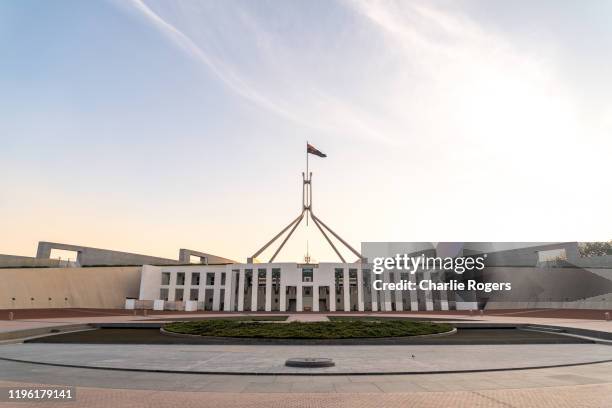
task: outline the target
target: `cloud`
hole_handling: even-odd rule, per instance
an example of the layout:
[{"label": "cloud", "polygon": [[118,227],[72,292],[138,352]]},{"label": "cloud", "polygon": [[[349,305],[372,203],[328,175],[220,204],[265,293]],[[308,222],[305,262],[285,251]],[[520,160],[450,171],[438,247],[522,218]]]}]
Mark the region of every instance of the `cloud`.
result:
[{"label": "cloud", "polygon": [[[216,57],[184,31],[164,18],[141,0],[131,0],[131,4],[154,26],[188,55],[205,66],[230,89],[238,95],[262,108],[291,121],[303,126],[328,133],[342,133],[385,140],[385,136],[371,127],[370,123],[364,119],[366,112],[358,112],[335,96],[326,92],[322,89],[304,87],[298,91],[304,96],[296,100],[295,88],[305,84],[297,78],[277,78],[279,83],[285,82],[286,87],[288,82],[291,90],[283,95],[278,93],[272,92],[264,86],[257,85],[258,81],[270,84],[261,78],[254,80],[240,72],[240,67],[227,60]],[[255,31],[252,38],[261,40],[267,33]],[[211,39],[199,37],[199,42],[206,44]],[[248,21],[253,23],[250,28],[259,30],[252,18]],[[244,22],[250,16],[242,15]],[[188,23],[186,18],[183,23]]]},{"label": "cloud", "polygon": [[[428,156],[457,161],[475,160],[495,167],[517,154],[535,161],[541,160],[542,152],[565,156],[572,155],[589,125],[580,118],[567,86],[559,77],[554,59],[520,48],[506,36],[482,26],[456,9],[437,7],[428,2],[386,1],[341,1],[320,9],[310,3],[283,3],[268,7],[263,3],[229,1],[220,3],[159,3],[131,0],[134,8],[168,38],[207,69],[236,94],[262,108],[307,129],[349,139],[363,139],[413,149],[422,158]],[[523,166],[526,172],[533,170],[531,166]]]}]

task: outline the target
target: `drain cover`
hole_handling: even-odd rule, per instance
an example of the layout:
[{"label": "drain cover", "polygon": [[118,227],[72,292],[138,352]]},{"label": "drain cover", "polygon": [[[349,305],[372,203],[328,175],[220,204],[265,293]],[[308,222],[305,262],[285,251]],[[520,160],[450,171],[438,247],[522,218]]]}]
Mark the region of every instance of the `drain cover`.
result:
[{"label": "drain cover", "polygon": [[286,360],[285,365],[291,367],[303,367],[307,368],[326,367],[330,367],[335,365],[332,359],[328,358],[293,358]]}]

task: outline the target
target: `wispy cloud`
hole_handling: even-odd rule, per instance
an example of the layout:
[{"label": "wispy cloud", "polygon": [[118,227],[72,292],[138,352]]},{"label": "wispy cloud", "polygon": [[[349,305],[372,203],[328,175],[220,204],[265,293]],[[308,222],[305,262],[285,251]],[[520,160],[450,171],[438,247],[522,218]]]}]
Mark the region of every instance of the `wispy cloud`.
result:
[{"label": "wispy cloud", "polygon": [[170,40],[204,66],[236,94],[266,110],[302,126],[329,134],[367,139],[394,145],[402,145],[453,159],[456,148],[469,152],[475,146],[487,154],[519,153],[521,144],[529,143],[532,148],[525,155],[548,150],[567,155],[573,150],[577,129],[582,126],[566,87],[558,78],[554,63],[544,56],[530,53],[518,48],[501,34],[484,28],[455,9],[440,9],[427,2],[388,1],[339,1],[345,17],[331,29],[316,20],[303,21],[308,32],[300,32],[301,27],[283,26],[283,31],[278,31],[275,21],[295,11],[296,2],[280,15],[269,15],[282,6],[260,12],[263,4],[227,2],[209,4],[176,2],[174,13],[168,13],[168,4],[132,0],[133,7]]},{"label": "wispy cloud", "polygon": [[[240,96],[273,113],[306,127],[326,132],[340,132],[359,136],[375,138],[379,140],[385,140],[386,136],[375,129],[364,118],[368,113],[356,111],[333,95],[327,93],[322,89],[313,89],[303,88],[300,92],[307,95],[303,99],[304,103],[291,102],[292,96],[284,100],[282,95],[275,95],[265,91],[260,91],[261,86],[256,85],[242,74],[231,64],[214,56],[208,52],[186,33],[168,21],[141,0],[131,0],[131,4],[162,33],[191,57],[203,64],[219,79],[234,92]],[[260,38],[265,37],[264,33],[255,32],[253,37]]]}]

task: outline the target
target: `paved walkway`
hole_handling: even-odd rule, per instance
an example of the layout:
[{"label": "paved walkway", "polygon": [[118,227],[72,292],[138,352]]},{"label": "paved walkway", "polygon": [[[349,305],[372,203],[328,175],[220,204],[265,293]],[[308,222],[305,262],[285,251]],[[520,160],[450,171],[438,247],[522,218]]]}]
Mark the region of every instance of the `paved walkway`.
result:
[{"label": "paved walkway", "polygon": [[46,366],[4,361],[0,361],[0,381],[8,381],[26,384],[33,383],[103,388],[178,391],[244,393],[299,393],[303,392],[324,393],[356,393],[360,392],[383,393],[408,392],[476,391],[498,389],[518,389],[597,384],[612,384],[612,363],[604,363],[570,367],[475,373],[355,376],[345,375],[323,376],[288,376],[284,375],[270,376],[244,375],[171,374],[167,373],[137,373],[126,371],[114,371],[65,367]]},{"label": "paved walkway", "polygon": [[327,315],[323,314],[292,314],[288,316],[287,322],[297,321],[302,322],[320,322],[329,321]]},{"label": "paved walkway", "polygon": [[[230,376],[225,375],[141,373],[52,366],[0,361],[0,386],[19,386],[35,384],[78,386],[78,403],[54,404],[44,406],[89,407],[166,407],[170,406],[223,408],[228,407],[357,407],[493,407],[600,408],[612,406],[612,363],[510,371],[450,374],[376,375],[293,376],[281,375],[257,376],[250,375]],[[467,319],[473,322],[552,325],[612,332],[612,321],[541,317],[532,317],[526,312],[509,312],[503,316],[409,313],[392,316],[446,318],[450,320]],[[0,333],[70,324],[127,322],[148,320],[152,321],[169,315],[109,316],[67,317],[6,321],[0,321]],[[554,358],[582,359],[593,356],[592,350],[606,354],[604,345],[564,345],[596,349],[577,349],[558,353]],[[477,353],[471,357],[460,352],[460,364],[480,364],[479,360],[494,360],[498,358]],[[189,313],[182,315],[173,313],[172,317],[207,317],[228,315],[211,313],[199,314]],[[41,407],[40,403],[24,403],[14,404],[0,403],[0,407]],[[519,350],[514,350],[510,358],[519,361],[527,356],[523,354],[524,346]],[[365,364],[361,358],[356,363],[366,367],[377,361],[374,357]],[[544,354],[539,356],[532,350],[532,357],[546,359]],[[310,318],[308,314],[294,314],[299,318]],[[415,355],[418,362],[423,362],[420,352]],[[168,357],[163,364],[172,363]],[[557,345],[544,345],[548,349]]]},{"label": "paved walkway", "polygon": [[[341,346],[218,345],[128,345],[27,343],[0,345],[0,358],[23,361],[96,368],[134,369],[148,371],[163,370],[181,372],[279,374],[323,373],[327,374],[451,372],[496,370],[578,364],[606,361],[612,361],[612,346],[596,344],[538,344],[502,345],[417,345]],[[305,368],[287,367],[283,364],[288,358],[319,357],[333,358],[335,367],[317,368]]]},{"label": "paved walkway", "polygon": [[[132,372],[113,372],[98,370],[41,366],[0,361],[0,386],[25,386],[36,384],[77,386],[77,403],[53,404],[52,407],[130,407],[134,408],[179,406],[186,407],[247,407],[251,408],[264,407],[393,407],[489,407],[602,408],[612,406],[612,363],[572,367],[484,373],[412,375],[398,376],[334,376],[330,377],[274,376],[235,376],[145,373],[136,375]],[[41,407],[40,403],[0,404],[0,406]]]},{"label": "paved walkway", "polygon": [[[134,390],[87,388],[78,388],[76,402],[46,404],[41,402],[12,404],[0,402],[0,407],[38,408],[44,406],[72,408],[76,407],[99,408],[115,407],[146,408],[165,408],[169,407],[198,408],[212,407],[217,408],[287,408],[310,407],[343,408],[383,407],[388,408],[438,408],[442,407],[465,408],[577,408],[606,408],[612,406],[612,384],[568,386],[545,388],[468,391],[391,393],[386,394],[363,392],[338,394],[286,393],[270,393],[266,394],[250,393],[239,394]],[[0,386],[19,385],[0,382]]]}]

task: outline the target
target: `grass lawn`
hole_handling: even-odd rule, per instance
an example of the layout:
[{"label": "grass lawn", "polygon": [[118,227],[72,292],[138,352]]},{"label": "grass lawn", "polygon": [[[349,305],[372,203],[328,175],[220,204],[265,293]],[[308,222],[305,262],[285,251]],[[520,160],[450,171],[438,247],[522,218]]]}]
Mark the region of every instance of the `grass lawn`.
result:
[{"label": "grass lawn", "polygon": [[453,327],[448,324],[441,324],[429,322],[418,322],[402,320],[375,321],[369,320],[342,320],[326,322],[316,322],[266,323],[254,321],[218,320],[203,320],[201,321],[175,322],[165,325],[164,329],[171,332],[214,337],[242,337],[261,338],[330,339],[363,338],[398,337],[440,333],[450,331]]}]

